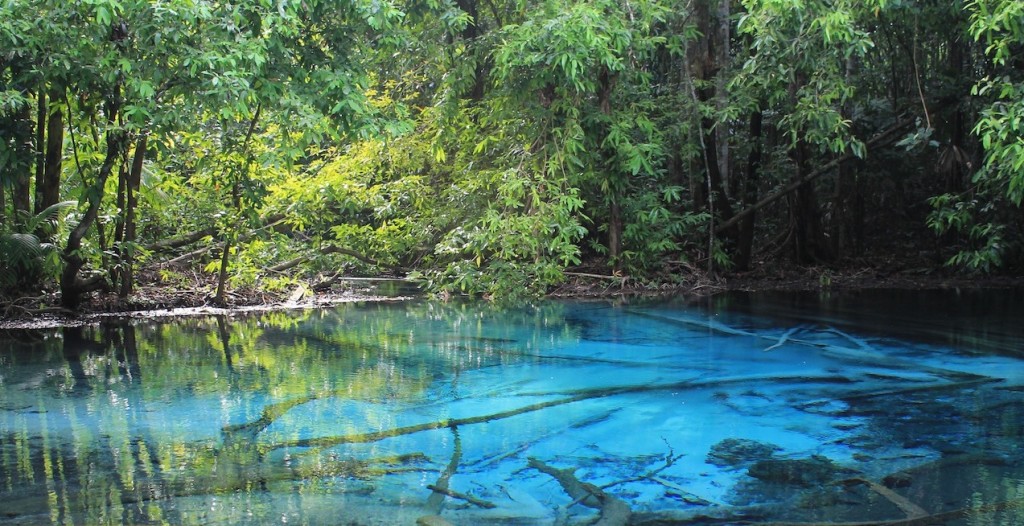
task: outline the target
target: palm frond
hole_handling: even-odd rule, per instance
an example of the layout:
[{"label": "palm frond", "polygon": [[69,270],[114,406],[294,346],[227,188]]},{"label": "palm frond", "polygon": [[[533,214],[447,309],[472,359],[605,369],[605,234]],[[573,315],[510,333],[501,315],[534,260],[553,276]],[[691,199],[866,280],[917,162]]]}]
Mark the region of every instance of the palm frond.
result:
[{"label": "palm frond", "polygon": [[25,230],[29,232],[34,232],[45,223],[53,222],[58,218],[58,214],[63,210],[77,206],[77,201],[63,201],[51,205],[28,219],[25,225]]},{"label": "palm frond", "polygon": [[38,237],[32,234],[18,233],[0,234],[0,264],[9,267],[24,267],[29,265],[44,253],[44,249]]}]

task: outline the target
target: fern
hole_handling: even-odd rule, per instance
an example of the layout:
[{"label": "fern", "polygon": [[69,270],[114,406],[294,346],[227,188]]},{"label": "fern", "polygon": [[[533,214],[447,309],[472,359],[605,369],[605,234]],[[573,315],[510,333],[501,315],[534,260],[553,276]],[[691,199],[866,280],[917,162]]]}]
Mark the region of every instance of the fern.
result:
[{"label": "fern", "polygon": [[78,205],[73,201],[65,201],[50,206],[37,214],[29,216],[17,223],[17,231],[0,231],[0,293],[16,292],[40,286],[43,280],[50,277],[55,277],[59,269],[60,260],[55,255],[57,251],[56,246],[40,238],[38,234],[48,237],[53,233],[59,219],[59,213],[63,210]]}]

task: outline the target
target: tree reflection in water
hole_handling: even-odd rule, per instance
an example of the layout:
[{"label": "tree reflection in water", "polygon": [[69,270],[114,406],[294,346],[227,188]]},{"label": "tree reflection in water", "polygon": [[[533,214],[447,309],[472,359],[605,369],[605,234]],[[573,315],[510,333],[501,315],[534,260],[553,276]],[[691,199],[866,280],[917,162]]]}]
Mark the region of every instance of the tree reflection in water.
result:
[{"label": "tree reflection in water", "polygon": [[352,305],[329,310],[180,319],[170,323],[141,320],[9,335],[0,341],[0,500],[0,522],[82,524],[164,523],[177,524],[297,522],[413,523],[423,515],[441,515],[454,522],[577,523],[600,515],[612,523],[696,523],[701,516],[723,521],[960,523],[974,516],[1008,524],[1021,517],[1021,383],[1017,359],[1004,353],[978,356],[860,336],[855,327],[787,313],[782,325],[747,309],[740,315],[669,304],[552,303],[504,312],[475,305],[413,302],[393,305]]}]

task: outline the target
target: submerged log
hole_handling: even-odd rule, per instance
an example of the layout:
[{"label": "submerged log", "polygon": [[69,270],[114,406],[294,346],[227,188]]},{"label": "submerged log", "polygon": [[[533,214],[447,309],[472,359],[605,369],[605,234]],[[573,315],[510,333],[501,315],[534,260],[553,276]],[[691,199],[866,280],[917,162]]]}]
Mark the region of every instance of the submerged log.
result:
[{"label": "submerged log", "polygon": [[496,507],[494,503],[480,499],[471,495],[459,492],[446,487],[442,488],[434,485],[427,485],[426,487],[436,493],[441,494],[462,500],[481,508],[492,509]]},{"label": "submerged log", "polygon": [[900,509],[909,518],[913,519],[927,516],[928,512],[916,504],[885,486],[863,478],[856,477],[838,482],[839,484],[846,485],[853,485],[862,484],[868,486],[871,490],[880,495]]},{"label": "submerged log", "polygon": [[798,326],[790,329],[783,334],[776,343],[762,350],[766,352],[770,351],[783,345],[788,341],[790,337],[804,328],[803,326]]},{"label": "submerged log", "polygon": [[435,484],[427,486],[432,492],[426,503],[427,510],[437,516],[443,507],[444,497],[447,494],[450,477],[455,474],[461,461],[462,453],[461,439],[457,427],[452,427],[453,441],[453,450],[451,460],[439,477],[438,481]]},{"label": "submerged log", "polygon": [[570,468],[562,469],[555,468],[535,458],[531,457],[528,462],[529,467],[554,477],[570,497],[588,507],[600,510],[600,517],[594,526],[624,526],[629,524],[632,511],[628,504],[611,494],[592,484],[580,481],[574,474],[575,470]]},{"label": "submerged log", "polygon": [[520,396],[563,396],[563,398],[527,405],[519,408],[495,413],[469,417],[441,420],[371,432],[312,438],[290,440],[267,446],[268,450],[287,448],[327,448],[343,444],[376,442],[384,439],[427,431],[491,422],[545,409],[587,400],[634,393],[708,387],[725,384],[770,380],[781,380],[804,383],[853,383],[849,378],[837,375],[810,376],[806,375],[780,376],[757,376],[726,378],[719,380],[687,380],[664,384],[645,384],[574,390],[561,393],[524,393]]}]

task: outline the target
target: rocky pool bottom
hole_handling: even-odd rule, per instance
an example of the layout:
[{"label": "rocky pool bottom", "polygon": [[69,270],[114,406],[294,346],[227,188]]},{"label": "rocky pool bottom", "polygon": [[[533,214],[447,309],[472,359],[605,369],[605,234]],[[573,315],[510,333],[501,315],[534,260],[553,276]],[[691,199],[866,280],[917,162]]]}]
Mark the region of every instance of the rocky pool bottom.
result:
[{"label": "rocky pool bottom", "polygon": [[862,317],[802,309],[776,299],[754,309],[750,304],[552,302],[513,311],[426,302],[341,305],[331,309],[190,318],[168,323],[146,320],[35,332],[20,331],[0,340],[0,524],[445,524],[777,524],[1024,525],[1024,374],[1012,320],[1021,312],[1005,308],[968,333],[940,316],[940,328],[919,321],[936,312],[886,316],[892,326],[865,325]]}]

